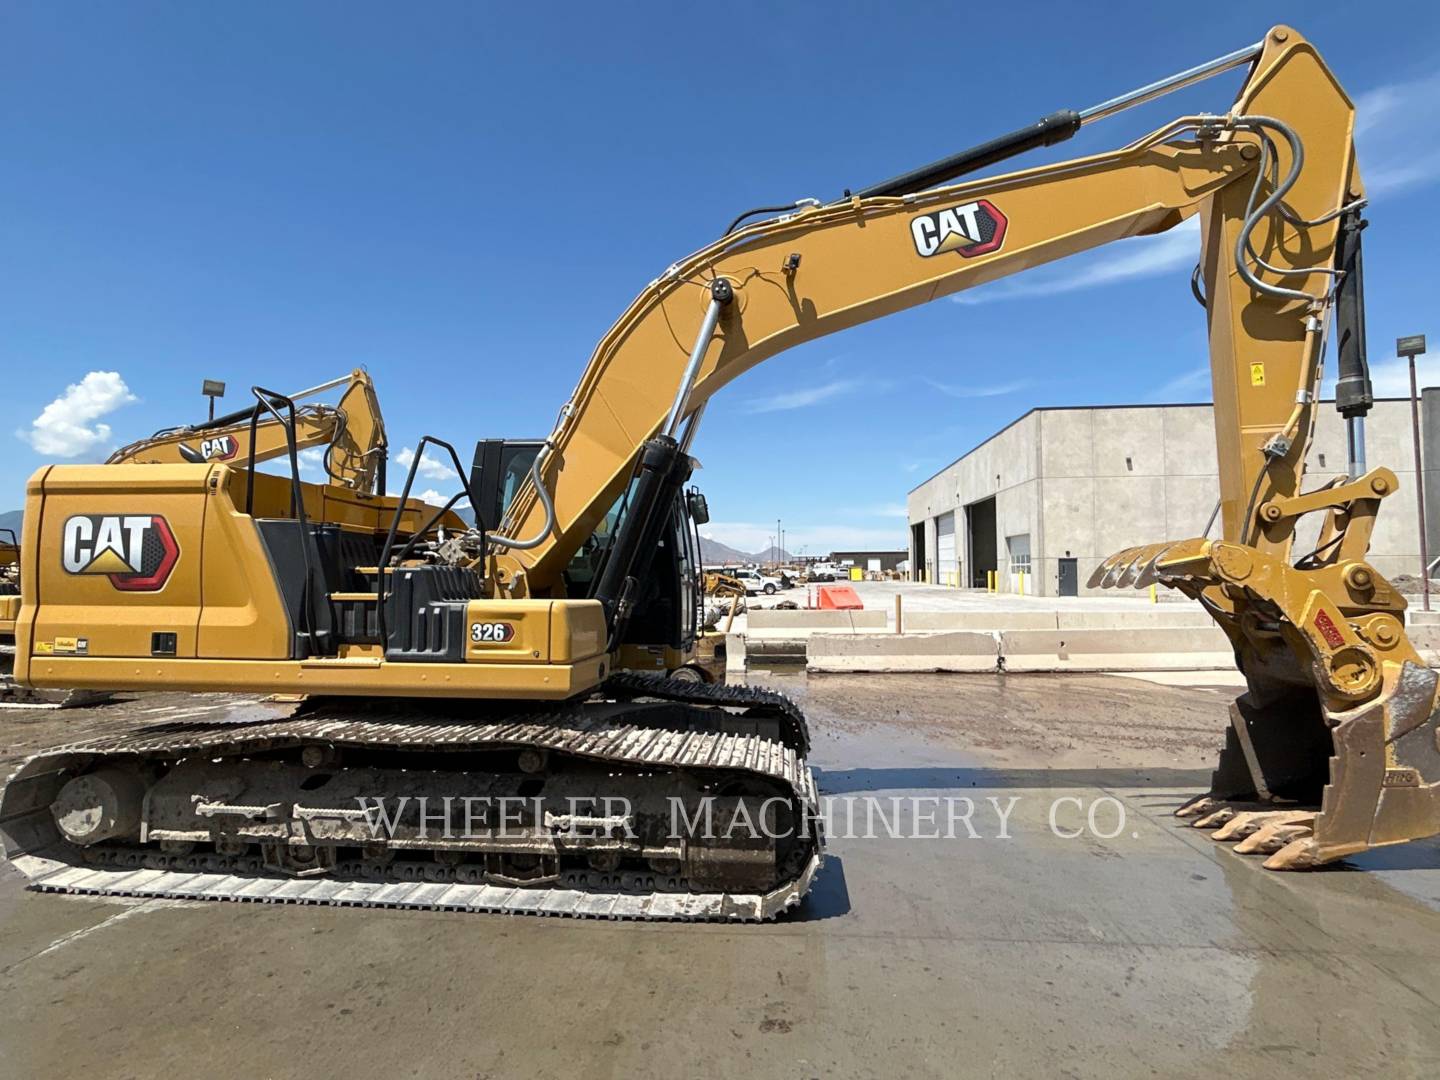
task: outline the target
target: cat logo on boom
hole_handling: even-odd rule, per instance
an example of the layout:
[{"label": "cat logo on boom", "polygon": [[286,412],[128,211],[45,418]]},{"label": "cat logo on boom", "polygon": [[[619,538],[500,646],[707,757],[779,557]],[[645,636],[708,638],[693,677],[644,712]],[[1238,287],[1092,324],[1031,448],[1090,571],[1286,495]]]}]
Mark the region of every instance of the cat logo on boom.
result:
[{"label": "cat logo on boom", "polygon": [[201,440],[199,451],[184,443],[179,444],[180,455],[191,463],[202,463],[214,460],[229,460],[234,458],[238,452],[239,445],[237,439],[232,435],[222,435]]},{"label": "cat logo on boom", "polygon": [[228,460],[234,458],[238,450],[238,443],[233,435],[222,435],[216,437],[202,440],[200,444],[200,452],[205,460]]},{"label": "cat logo on boom", "polygon": [[1008,220],[989,200],[981,199],[915,217],[911,220],[910,227],[916,251],[922,258],[953,251],[966,259],[998,250],[1004,241]]},{"label": "cat logo on boom", "polygon": [[153,515],[76,515],[67,519],[63,527],[62,564],[66,573],[77,575],[106,575],[115,589],[123,591],[152,592],[162,589],[178,560],[180,548],[165,517]]}]

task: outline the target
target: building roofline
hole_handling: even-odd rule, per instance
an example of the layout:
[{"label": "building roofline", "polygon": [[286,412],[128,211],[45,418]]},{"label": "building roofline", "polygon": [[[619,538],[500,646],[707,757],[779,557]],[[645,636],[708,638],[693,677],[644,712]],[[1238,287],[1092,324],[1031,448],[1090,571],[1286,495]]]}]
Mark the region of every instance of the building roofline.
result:
[{"label": "building roofline", "polygon": [[[987,437],[907,491],[908,497],[972,454],[1033,414],[1047,412],[1111,410],[1126,409],[1213,408],[1213,402],[1175,402],[1171,403],[1146,403],[1042,406],[1033,407]],[[1409,402],[1409,396],[1375,397],[1374,402]],[[1333,404],[1335,399],[1317,399],[1317,404]]]}]

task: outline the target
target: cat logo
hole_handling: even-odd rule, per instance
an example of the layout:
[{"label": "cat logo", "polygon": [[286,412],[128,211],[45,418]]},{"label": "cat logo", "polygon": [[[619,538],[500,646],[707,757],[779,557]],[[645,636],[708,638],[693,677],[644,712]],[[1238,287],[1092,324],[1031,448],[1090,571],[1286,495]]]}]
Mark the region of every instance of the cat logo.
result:
[{"label": "cat logo", "polygon": [[162,589],[179,559],[180,548],[165,517],[151,515],[76,515],[67,519],[63,527],[62,564],[66,573],[77,575],[107,575],[114,588],[122,591],[151,592]]},{"label": "cat logo", "polygon": [[205,460],[228,460],[234,458],[238,450],[238,443],[233,435],[222,435],[217,437],[201,440],[200,451]]},{"label": "cat logo", "polygon": [[916,251],[922,257],[929,257],[952,250],[966,259],[998,250],[1004,241],[1008,220],[989,200],[981,199],[957,206],[939,210],[913,218],[910,227]]},{"label": "cat logo", "polygon": [[234,458],[238,452],[238,442],[233,435],[222,435],[201,440],[199,450],[183,443],[179,445],[181,456],[191,463],[202,463],[214,460],[229,460]]}]

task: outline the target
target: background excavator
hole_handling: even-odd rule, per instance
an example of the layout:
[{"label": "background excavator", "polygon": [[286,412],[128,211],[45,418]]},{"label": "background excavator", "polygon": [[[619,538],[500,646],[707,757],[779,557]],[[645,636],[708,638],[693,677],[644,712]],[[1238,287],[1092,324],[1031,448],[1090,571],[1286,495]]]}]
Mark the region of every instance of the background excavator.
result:
[{"label": "background excavator", "polygon": [[[261,396],[286,431],[289,478],[224,463],[42,468],[28,484],[17,677],[33,685],[305,692],[308,705],[286,721],[149,728],[42,753],[25,763],[0,794],[0,823],[12,861],[41,889],[663,918],[768,919],[801,901],[821,863],[804,717],[779,694],[634,674],[682,668],[695,641],[699,593],[695,526],[707,516],[688,452],[709,398],[737,375],[790,346],[1126,237],[1162,232],[1198,214],[1202,244],[1192,286],[1208,320],[1219,470],[1221,534],[1120,552],[1095,571],[1094,585],[1168,584],[1201,602],[1230,637],[1249,688],[1237,701],[1211,795],[1184,810],[1289,869],[1440,831],[1437,681],[1404,636],[1404,599],[1364,560],[1378,504],[1398,486],[1393,472],[1364,467],[1363,418],[1372,401],[1365,360],[1360,245],[1364,193],[1353,148],[1354,107],[1313,47],[1294,30],[1277,26],[1259,43],[1083,111],[1062,110],[1016,132],[834,200],[752,212],[649,284],[601,341],[547,439],[479,442],[468,476],[450,444],[426,435],[465,479],[446,507],[420,510],[409,500],[414,462],[400,499],[300,481],[292,406]],[[1228,113],[1183,116],[1119,150],[978,180],[958,179],[1171,90],[1243,65],[1249,74]],[[1328,337],[1338,344],[1338,408],[1350,419],[1352,471],[1343,481],[1307,493],[1301,484]],[[1296,523],[1311,514],[1324,518],[1316,548],[1295,557]],[[452,507],[468,497],[477,527],[454,535]]]},{"label": "background excavator", "polygon": [[[316,447],[326,447],[322,460],[328,483],[372,494],[383,487],[388,446],[380,407],[371,378],[363,368],[289,396],[257,389],[258,404],[202,423],[166,429],[116,450],[106,461],[106,465],[226,462],[245,462],[248,467],[289,454],[292,442],[297,453]],[[344,386],[336,404],[313,402],[309,399]],[[283,407],[295,406],[288,427]]]},{"label": "background excavator", "polygon": [[[276,404],[308,402],[295,408],[294,439],[296,452],[324,446],[322,465],[330,485],[371,493],[383,487],[387,448],[383,420],[371,378],[363,369],[289,396],[275,394]],[[106,465],[245,460],[251,467],[289,453],[290,430],[275,410],[260,404],[203,423],[166,429],[114,451]],[[18,685],[13,678],[16,623],[20,608],[20,545],[12,529],[0,530],[0,702],[30,706],[41,705],[62,707],[95,704],[111,695],[106,691],[91,689],[50,690]],[[309,399],[344,386],[336,404],[313,402]]]}]

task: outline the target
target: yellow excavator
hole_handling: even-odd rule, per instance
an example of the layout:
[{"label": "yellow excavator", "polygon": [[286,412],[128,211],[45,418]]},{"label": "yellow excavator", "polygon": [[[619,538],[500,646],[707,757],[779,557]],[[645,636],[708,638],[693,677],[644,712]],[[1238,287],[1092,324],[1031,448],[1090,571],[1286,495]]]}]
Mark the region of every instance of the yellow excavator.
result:
[{"label": "yellow excavator", "polygon": [[[29,759],[0,794],[0,824],[11,859],[40,890],[658,918],[768,919],[802,901],[823,857],[804,717],[779,694],[634,673],[683,668],[695,640],[700,590],[695,526],[707,516],[687,454],[710,397],[749,368],[791,346],[1124,238],[1162,232],[1198,215],[1200,246],[1192,287],[1208,321],[1219,471],[1221,535],[1123,551],[1096,569],[1093,586],[1173,586],[1205,606],[1231,639],[1245,679],[1210,795],[1182,810],[1290,869],[1440,832],[1437,679],[1405,637],[1403,598],[1364,558],[1379,504],[1398,487],[1392,471],[1364,466],[1362,422],[1372,400],[1365,359],[1360,239],[1365,196],[1353,147],[1355,108],[1311,44],[1291,28],[1275,27],[1258,43],[1083,111],[1062,110],[1016,132],[839,198],[755,210],[649,283],[602,340],[546,439],[479,442],[468,474],[448,443],[421,438],[400,499],[302,482],[294,466],[295,423],[288,424],[289,478],[222,462],[42,468],[28,484],[16,676],[33,685],[303,692],[308,704],[285,721],[148,727],[58,748]],[[1185,115],[1114,151],[980,179],[964,177],[1182,86],[1243,66],[1248,75],[1228,112]],[[1301,488],[1328,339],[1338,349],[1338,403],[1352,434],[1350,476],[1312,491]],[[420,452],[447,453],[464,489],[433,511],[408,501]],[[1316,548],[1295,554],[1296,522],[1313,513],[1324,518]],[[468,497],[477,526],[455,535],[452,507]]]},{"label": "yellow excavator", "polygon": [[[287,455],[293,442],[296,453],[324,446],[323,466],[328,483],[368,493],[383,485],[382,471],[387,459],[387,444],[381,411],[371,378],[364,369],[357,369],[346,375],[288,396],[256,388],[258,404],[199,424],[166,429],[116,450],[106,461],[106,465],[224,462],[249,467]],[[344,387],[335,405],[313,402],[311,398]],[[292,406],[294,415],[289,427],[283,409]]]},{"label": "yellow excavator", "polygon": [[[371,378],[362,368],[290,396],[259,392],[277,404],[296,403],[294,428],[296,453],[324,446],[322,465],[329,484],[370,493],[383,486],[387,447],[383,420]],[[107,460],[106,465],[220,462],[244,462],[251,467],[287,454],[290,436],[281,415],[259,403],[252,407],[198,424],[166,429],[116,450]],[[17,685],[13,677],[15,628],[20,606],[20,545],[12,529],[0,530],[0,702],[23,705],[69,706],[95,704],[111,696],[105,691],[86,689],[47,690]],[[344,387],[335,405],[311,401],[315,396]]]}]

